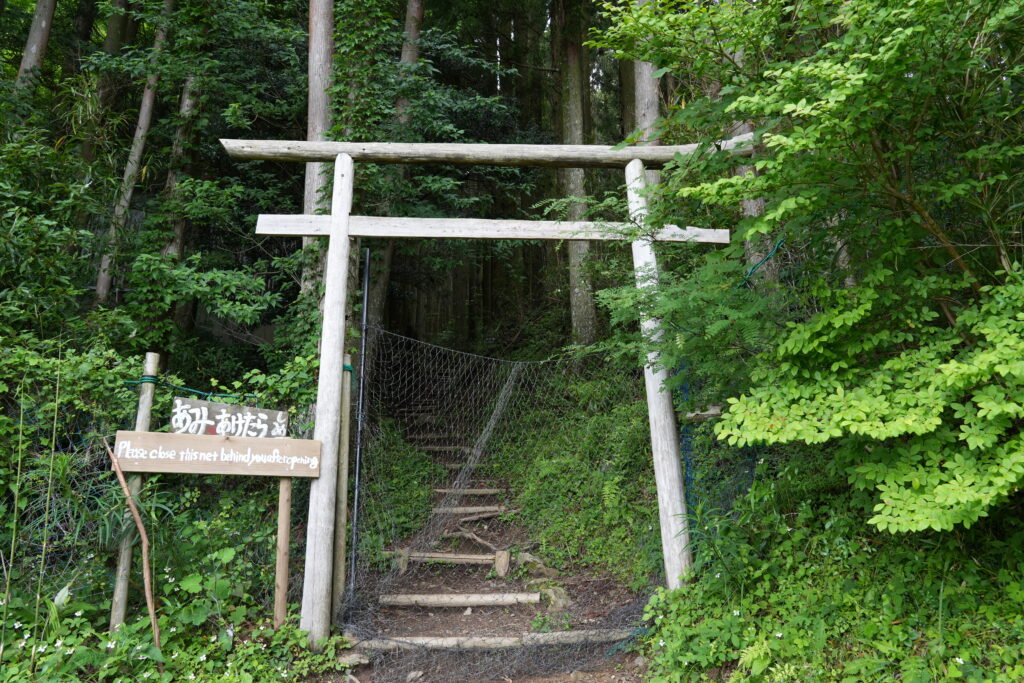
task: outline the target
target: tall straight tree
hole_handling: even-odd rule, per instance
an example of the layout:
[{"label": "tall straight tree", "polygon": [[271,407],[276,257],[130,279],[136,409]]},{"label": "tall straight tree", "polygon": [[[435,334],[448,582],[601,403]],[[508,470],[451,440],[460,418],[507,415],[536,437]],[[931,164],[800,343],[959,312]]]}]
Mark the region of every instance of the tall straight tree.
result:
[{"label": "tall straight tree", "polygon": [[37,0],[35,10],[16,80],[16,88],[26,84],[31,80],[33,73],[41,67],[50,36],[56,0]]},{"label": "tall straight tree", "polygon": [[[395,247],[395,241],[389,238],[386,242],[370,287],[368,313],[371,324],[378,325],[382,322],[384,308]],[[407,0],[403,41],[399,64],[400,70],[412,67],[420,60],[420,47],[419,43],[424,12],[424,0]],[[395,99],[395,114],[397,122],[404,128],[410,124],[410,101],[406,96],[402,95]],[[405,175],[408,170],[403,168],[401,172]]]},{"label": "tall straight tree", "polygon": [[157,28],[150,60],[150,72],[147,78],[140,105],[137,123],[106,241],[105,250],[101,258],[96,285],[96,304],[105,304],[109,298],[113,280],[112,268],[114,260],[114,253],[119,235],[125,227],[132,198],[141,170],[142,159],[155,105],[159,73],[156,67],[157,61],[166,44],[171,16],[174,10],[174,0],[164,0],[161,16],[161,23]]},{"label": "tall straight tree", "polygon": [[[334,9],[334,0],[311,0],[309,7],[309,31],[307,76],[308,80],[307,107],[307,141],[321,141],[326,139],[331,126],[331,116],[329,92],[332,84]],[[307,214],[314,214],[326,203],[322,191],[328,182],[323,163],[306,163],[303,210]],[[312,272],[304,272],[302,278],[303,288],[309,290],[319,279],[319,268]],[[308,248],[317,238],[303,237],[303,246]]]},{"label": "tall straight tree", "polygon": [[[589,7],[589,0],[554,0],[552,7],[553,60],[559,67],[560,117],[560,137],[564,144],[584,144],[584,114],[590,62],[587,49],[583,44],[585,37],[585,16]],[[573,342],[581,344],[590,344],[596,341],[596,309],[592,284],[586,270],[586,263],[591,244],[584,240],[569,240],[568,245],[570,289],[570,306]],[[586,195],[584,170],[580,168],[559,169],[559,179],[563,195],[572,198],[582,198]],[[570,203],[568,220],[583,220],[585,207],[581,200]]]}]

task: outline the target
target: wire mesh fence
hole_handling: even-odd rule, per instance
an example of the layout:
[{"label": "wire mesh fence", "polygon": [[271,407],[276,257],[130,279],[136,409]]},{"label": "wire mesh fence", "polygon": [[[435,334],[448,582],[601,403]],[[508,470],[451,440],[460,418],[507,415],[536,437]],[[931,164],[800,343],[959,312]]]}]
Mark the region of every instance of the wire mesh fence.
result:
[{"label": "wire mesh fence", "polygon": [[[420,671],[427,680],[483,680],[587,669],[643,632],[642,612],[653,586],[662,582],[659,527],[642,372],[622,367],[601,355],[536,362],[512,362],[441,348],[375,328],[368,332],[367,403],[363,423],[362,501],[353,521],[356,558],[345,615],[346,634],[375,656],[375,680],[404,680]],[[686,440],[691,485],[702,495],[725,486],[704,472],[704,451]],[[739,492],[745,479],[735,474],[728,485]],[[722,504],[734,493],[721,490]]]}]

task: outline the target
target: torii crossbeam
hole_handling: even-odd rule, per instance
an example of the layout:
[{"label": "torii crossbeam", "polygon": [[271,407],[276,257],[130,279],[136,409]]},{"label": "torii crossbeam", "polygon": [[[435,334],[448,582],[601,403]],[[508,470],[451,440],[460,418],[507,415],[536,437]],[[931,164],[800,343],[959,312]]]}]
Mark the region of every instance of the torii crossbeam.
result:
[{"label": "torii crossbeam", "polygon": [[[680,241],[728,244],[730,231],[668,226],[650,235],[627,234],[626,224],[511,220],[433,219],[351,216],[355,160],[382,163],[453,163],[561,167],[624,167],[630,220],[642,226],[647,216],[644,165],[659,167],[679,156],[699,153],[697,145],[626,147],[620,148],[586,145],[520,145],[326,142],[220,140],[233,158],[304,162],[335,161],[331,215],[260,215],[257,225],[257,234],[329,237],[324,279],[325,289],[314,439],[322,441],[321,476],[311,484],[300,628],[307,631],[313,648],[329,635],[332,592],[333,550],[341,407],[347,274],[351,237],[523,239],[614,239],[631,241],[637,287],[646,288],[656,285],[658,276],[652,241]],[[668,587],[677,588],[688,569],[689,532],[686,523],[685,494],[675,416],[670,394],[662,388],[667,376],[656,352],[651,352],[644,370],[664,562]],[[718,143],[716,147],[740,155],[750,154],[749,134]],[[659,337],[659,321],[646,317],[641,320],[642,333],[651,340]]]}]

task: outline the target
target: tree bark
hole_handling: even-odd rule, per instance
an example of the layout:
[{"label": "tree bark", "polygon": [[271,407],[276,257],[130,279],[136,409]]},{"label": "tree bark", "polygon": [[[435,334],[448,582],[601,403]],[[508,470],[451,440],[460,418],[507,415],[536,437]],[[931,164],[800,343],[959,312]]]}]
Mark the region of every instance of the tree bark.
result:
[{"label": "tree bark", "polygon": [[[407,0],[403,42],[399,63],[402,70],[416,64],[419,59],[420,53],[419,42],[424,11],[424,0]],[[399,97],[396,102],[396,111],[397,119],[400,124],[405,125],[409,123],[408,109],[410,101],[404,97]]]},{"label": "tree bark", "polygon": [[19,88],[28,84],[32,81],[34,73],[41,68],[51,32],[53,16],[57,0],[38,0],[36,6],[25,48],[16,78],[15,87]]},{"label": "tree bark", "polygon": [[96,304],[105,304],[109,298],[113,280],[112,271],[115,248],[119,234],[125,227],[135,186],[139,177],[146,139],[150,130],[159,76],[155,69],[155,63],[167,40],[170,17],[174,9],[174,0],[164,0],[161,17],[162,21],[157,30],[150,59],[151,72],[147,78],[140,106],[137,123],[124,173],[104,247],[105,251],[101,259],[96,286]]},{"label": "tree bark", "polygon": [[[764,261],[772,249],[772,241],[769,235],[757,235],[752,239],[744,241],[744,256],[747,266],[751,268],[760,264],[757,271],[757,276],[761,279],[774,280],[778,279],[779,269],[778,262],[771,260]],[[758,217],[764,214],[766,203],[763,197],[741,200],[741,211],[745,219]],[[753,133],[753,126],[748,122],[744,121],[735,123],[732,129],[732,134],[737,135]],[[757,175],[754,165],[743,165],[735,169],[734,176]]]},{"label": "tree bark", "polygon": [[69,74],[78,72],[84,45],[89,45],[97,13],[97,0],[79,0],[73,22],[73,46],[68,52],[65,59],[65,68]]},{"label": "tree bark", "polygon": [[[560,136],[564,144],[584,144],[584,107],[586,91],[589,85],[584,76],[589,65],[589,57],[583,43],[585,26],[583,21],[584,3],[579,0],[555,0],[552,7],[552,33],[556,39],[553,46],[558,55],[560,104]],[[585,240],[570,240],[568,244],[571,324],[573,343],[588,345],[596,342],[597,318],[592,284],[585,268],[591,244]],[[580,168],[565,168],[558,173],[563,195],[570,198],[582,198],[586,196],[584,170]],[[568,220],[582,220],[585,214],[585,205],[579,200],[569,206]]]},{"label": "tree bark", "polygon": [[[332,83],[334,8],[333,0],[311,0],[309,10],[308,81],[307,110],[307,141],[324,141],[331,126],[329,91]],[[303,212],[312,215],[328,205],[328,198],[324,196],[323,189],[327,184],[328,178],[322,162],[306,163]],[[322,268],[318,265],[317,269],[304,272],[302,278],[302,289],[309,292],[322,278]],[[303,248],[315,243],[317,238],[303,237]]]},{"label": "tree bark", "polygon": [[[385,241],[382,257],[379,261],[374,280],[370,288],[368,318],[371,325],[378,325],[382,324],[395,247],[394,239]],[[398,70],[408,69],[419,61],[420,53],[419,41],[424,13],[424,0],[407,0],[403,41]],[[408,108],[410,103],[407,98],[399,97],[395,101],[396,119],[403,127],[410,123]],[[402,167],[403,179],[408,171]]]},{"label": "tree bark", "polygon": [[[197,100],[194,93],[196,76],[190,74],[186,79],[183,85],[178,114],[179,119],[172,146],[165,189],[166,194],[170,197],[174,197],[177,193],[179,170],[184,162],[184,149],[192,127],[191,123],[197,106]],[[184,248],[185,233],[187,222],[183,216],[176,216],[173,221],[171,238],[161,251],[162,255],[169,256],[179,260],[182,255]]]},{"label": "tree bark", "polygon": [[[102,46],[103,52],[108,55],[113,55],[119,52],[123,44],[127,22],[127,0],[113,0],[112,5],[113,10],[107,20],[105,34]],[[99,78],[97,94],[99,107],[97,112],[92,121],[93,133],[82,142],[81,155],[84,160],[91,162],[95,160],[97,143],[95,132],[101,124],[104,111],[108,106],[112,98],[113,86],[110,77],[103,72]]]}]

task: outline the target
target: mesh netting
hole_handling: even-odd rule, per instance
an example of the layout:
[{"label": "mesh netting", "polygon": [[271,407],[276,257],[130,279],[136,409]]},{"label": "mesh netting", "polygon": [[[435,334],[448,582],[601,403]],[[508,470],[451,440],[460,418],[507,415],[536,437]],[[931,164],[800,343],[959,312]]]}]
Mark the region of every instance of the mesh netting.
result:
[{"label": "mesh netting", "polygon": [[[586,669],[635,638],[651,585],[660,581],[660,542],[642,373],[614,369],[605,357],[534,362],[511,362],[454,351],[371,328],[368,335],[369,356],[359,511],[355,519],[357,556],[345,620],[347,634],[375,656],[375,680],[403,680],[422,671],[425,680],[480,680]],[[482,599],[527,604],[480,605]]]}]

